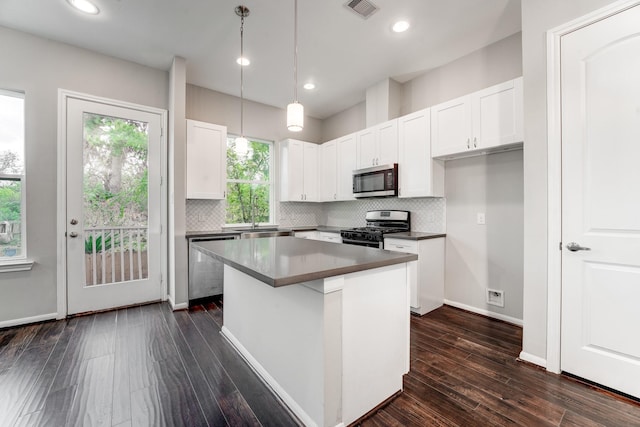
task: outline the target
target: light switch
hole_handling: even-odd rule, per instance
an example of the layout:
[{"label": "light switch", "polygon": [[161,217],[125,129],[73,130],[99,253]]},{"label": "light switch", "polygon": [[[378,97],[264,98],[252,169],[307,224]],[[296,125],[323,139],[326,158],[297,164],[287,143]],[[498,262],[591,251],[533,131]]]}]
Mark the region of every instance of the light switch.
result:
[{"label": "light switch", "polygon": [[477,215],[477,224],[480,225],[485,225],[485,213],[483,212],[478,212]]}]

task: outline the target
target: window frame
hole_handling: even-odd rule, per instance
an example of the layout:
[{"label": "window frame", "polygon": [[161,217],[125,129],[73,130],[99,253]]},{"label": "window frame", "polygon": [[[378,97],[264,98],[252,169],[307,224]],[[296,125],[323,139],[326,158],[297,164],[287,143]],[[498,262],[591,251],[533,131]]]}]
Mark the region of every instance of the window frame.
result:
[{"label": "window frame", "polygon": [[[227,192],[229,183],[243,183],[265,185],[269,185],[269,219],[268,223],[260,223],[261,226],[272,226],[277,225],[275,222],[276,214],[275,175],[275,141],[251,137],[246,137],[249,142],[266,143],[269,147],[269,181],[242,180],[226,178],[225,185],[225,192]],[[253,225],[250,223],[226,223],[227,216],[226,213],[226,205],[225,207],[225,220],[224,227],[249,227]],[[229,141],[233,140],[240,135],[227,134],[226,144],[229,151]],[[227,151],[225,151],[225,160],[226,156]]]},{"label": "window frame", "polygon": [[26,209],[27,179],[26,166],[27,162],[26,147],[26,106],[27,102],[25,92],[16,90],[0,89],[0,96],[12,97],[22,99],[23,134],[22,147],[21,146],[23,163],[21,174],[14,174],[0,173],[0,179],[20,182],[20,250],[20,255],[12,256],[0,256],[0,272],[26,271],[32,268],[33,262],[27,258],[28,254],[27,241],[27,220]]}]

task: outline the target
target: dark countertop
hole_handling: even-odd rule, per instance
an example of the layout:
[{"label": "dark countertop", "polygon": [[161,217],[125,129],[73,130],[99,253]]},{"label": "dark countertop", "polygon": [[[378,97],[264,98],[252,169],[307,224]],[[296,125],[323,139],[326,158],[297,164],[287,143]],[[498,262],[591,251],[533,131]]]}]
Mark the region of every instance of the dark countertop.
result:
[{"label": "dark countertop", "polygon": [[384,238],[392,238],[408,240],[421,240],[446,237],[446,233],[430,233],[410,231],[410,232],[389,233],[384,235]]},{"label": "dark countertop", "polygon": [[203,252],[271,286],[276,287],[294,284],[417,260],[417,255],[398,252],[393,252],[353,245],[338,245],[334,243],[289,237],[274,237],[268,238],[210,241],[193,243],[194,246]]}]

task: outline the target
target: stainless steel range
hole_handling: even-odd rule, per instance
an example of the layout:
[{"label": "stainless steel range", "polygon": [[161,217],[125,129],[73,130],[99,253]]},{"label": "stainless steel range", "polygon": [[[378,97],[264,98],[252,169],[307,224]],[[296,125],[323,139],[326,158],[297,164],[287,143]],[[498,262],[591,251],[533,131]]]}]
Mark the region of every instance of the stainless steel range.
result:
[{"label": "stainless steel range", "polygon": [[366,227],[360,227],[341,230],[342,243],[379,248],[384,248],[384,234],[398,232],[410,231],[410,212],[397,210],[376,210],[372,211],[368,211],[366,215]]}]

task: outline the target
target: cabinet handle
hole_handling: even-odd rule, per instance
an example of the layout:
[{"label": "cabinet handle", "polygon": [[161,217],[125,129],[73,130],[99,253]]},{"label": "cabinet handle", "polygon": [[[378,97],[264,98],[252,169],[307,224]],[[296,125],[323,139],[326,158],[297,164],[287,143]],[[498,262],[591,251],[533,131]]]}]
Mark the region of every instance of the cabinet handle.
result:
[{"label": "cabinet handle", "polygon": [[334,195],[334,199],[337,199],[337,196],[335,192]]},{"label": "cabinet handle", "polygon": [[470,138],[467,138],[467,147],[469,150],[470,146]]},{"label": "cabinet handle", "polygon": [[473,142],[474,148],[477,148],[477,137],[474,137]]}]

